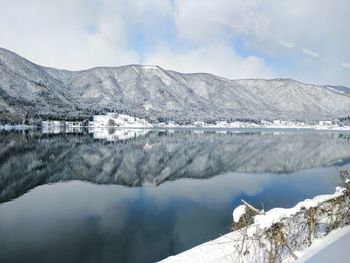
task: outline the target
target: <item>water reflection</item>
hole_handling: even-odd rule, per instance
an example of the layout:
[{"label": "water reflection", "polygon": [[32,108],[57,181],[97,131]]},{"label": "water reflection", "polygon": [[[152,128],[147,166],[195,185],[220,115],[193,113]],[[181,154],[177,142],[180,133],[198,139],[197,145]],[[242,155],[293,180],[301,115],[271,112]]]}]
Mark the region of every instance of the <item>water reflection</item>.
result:
[{"label": "water reflection", "polygon": [[118,130],[112,133],[112,138],[116,138],[116,134],[123,139],[110,141],[104,137],[109,131],[98,131],[88,134],[70,134],[48,135],[35,132],[19,133],[5,133],[0,135],[0,202],[8,201],[19,196],[38,185],[73,180],[82,180],[100,184],[116,184],[128,186],[158,185],[164,182],[184,178],[207,178],[229,172],[252,173],[289,173],[304,169],[325,166],[346,164],[350,159],[350,139],[348,135],[327,133],[263,133],[259,132],[249,133],[213,132],[203,131],[199,133],[181,130],[172,131],[128,130]]},{"label": "water reflection", "polygon": [[241,197],[259,207],[262,201],[267,209],[276,206],[289,207],[301,200],[319,194],[333,191],[337,180],[336,172],[332,167],[312,169],[288,174],[250,174],[230,173],[204,180],[182,179],[163,184],[158,187],[142,187],[130,188],[113,185],[100,186],[76,181],[41,186],[14,201],[0,205],[0,262],[153,262],[177,253],[227,232],[231,221],[232,208],[238,204]]},{"label": "water reflection", "polygon": [[37,132],[5,133],[0,135],[0,233],[0,262],[153,262],[192,247],[227,232],[231,221],[232,210],[243,198],[257,207],[263,202],[266,209],[278,206],[289,207],[306,198],[333,192],[338,180],[336,166],[350,169],[350,139],[348,135],[339,133],[291,132],[221,132],[180,130],[172,131],[136,130],[132,131],[114,130],[88,133],[58,134],[42,134]]},{"label": "water reflection", "polygon": [[140,136],[144,136],[149,132],[152,130],[148,129],[123,129],[112,127],[108,127],[110,128],[89,128],[89,133],[92,134],[94,139],[104,140],[109,142],[114,141],[119,141],[126,140]]}]

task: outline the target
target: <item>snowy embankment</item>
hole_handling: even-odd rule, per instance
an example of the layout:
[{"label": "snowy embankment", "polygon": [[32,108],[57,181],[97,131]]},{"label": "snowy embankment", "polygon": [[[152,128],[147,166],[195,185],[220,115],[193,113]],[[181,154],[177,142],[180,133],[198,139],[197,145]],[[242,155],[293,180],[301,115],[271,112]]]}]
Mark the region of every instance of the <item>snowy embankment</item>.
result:
[{"label": "snowy embankment", "polygon": [[[190,128],[199,129],[203,128],[214,129],[241,129],[248,128],[252,129],[256,128],[261,129],[308,129],[319,130],[342,131],[350,131],[350,127],[336,121],[321,121],[310,124],[302,122],[277,120],[271,121],[265,121],[263,120],[259,122],[239,121],[228,122],[224,121],[218,121],[214,124],[211,124],[200,121],[196,121],[190,124],[183,125],[171,121],[164,123],[151,123],[144,119],[130,116],[124,114],[109,113],[102,115],[94,115],[92,120],[87,126],[90,128],[107,128],[111,127],[140,129],[149,128]],[[84,127],[83,123],[78,121],[69,121],[47,120],[46,121],[42,121],[41,126],[43,130],[51,132],[52,131],[59,131],[67,129],[69,130]],[[20,125],[0,125],[0,130],[20,130],[32,128],[34,126]]]},{"label": "snowy embankment", "polygon": [[341,126],[335,123],[325,122],[321,121],[316,124],[307,124],[302,122],[284,121],[278,120],[272,122],[262,121],[261,123],[245,122],[238,121],[232,122],[219,121],[214,124],[210,124],[203,122],[194,122],[188,125],[179,125],[173,122],[165,123],[153,124],[153,127],[160,128],[160,127],[169,128],[196,128],[231,129],[241,129],[248,128],[252,129],[256,128],[267,129],[310,129],[319,130],[350,131],[350,126]]},{"label": "snowy embankment", "polygon": [[341,228],[340,228],[333,231],[328,235],[322,238],[318,239],[308,248],[304,251],[304,255],[298,259],[297,263],[324,263],[335,262],[335,254],[336,256],[336,262],[349,262],[349,257],[348,250],[350,243],[350,226],[346,226]]},{"label": "snowy embankment", "polygon": [[161,262],[182,262],[294,262],[302,257],[306,257],[309,248],[312,244],[323,243],[318,240],[323,239],[332,231],[350,224],[350,179],[344,180],[341,188],[339,186],[334,194],[317,196],[315,198],[306,200],[299,203],[294,207],[289,209],[275,208],[265,213],[245,204],[235,209],[233,215],[234,222],[233,227],[236,230],[217,239],[207,242],[175,256],[169,257]]},{"label": "snowy embankment", "polygon": [[200,121],[196,121],[191,124],[184,125],[180,125],[174,122],[160,123],[154,123],[152,124],[147,121],[146,120],[122,114],[109,113],[105,115],[96,115],[93,117],[93,121],[89,123],[89,127],[95,127],[102,128],[109,127],[132,128],[220,128],[229,129],[252,128],[259,128],[282,129],[304,129],[327,130],[350,130],[350,126],[340,126],[336,124],[329,121],[320,121],[316,124],[307,124],[302,122],[284,121],[280,120],[276,120],[272,122],[268,121],[262,121],[259,123],[236,121],[233,122],[219,121],[214,124],[210,124]]},{"label": "snowy embankment", "polygon": [[0,125],[0,130],[9,131],[19,131],[31,129],[36,128],[35,126],[28,125],[22,124],[18,124],[12,125],[7,124],[3,125]]}]

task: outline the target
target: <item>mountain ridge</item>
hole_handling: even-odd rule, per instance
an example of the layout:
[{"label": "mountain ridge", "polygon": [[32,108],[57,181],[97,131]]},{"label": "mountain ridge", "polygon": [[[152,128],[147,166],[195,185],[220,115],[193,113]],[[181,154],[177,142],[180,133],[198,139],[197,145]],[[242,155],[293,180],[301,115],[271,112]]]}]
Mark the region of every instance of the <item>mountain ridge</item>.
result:
[{"label": "mountain ridge", "polygon": [[181,73],[156,66],[135,64],[116,67],[96,67],[89,69],[74,71],[46,67],[35,64],[11,51],[0,48],[0,122],[20,122],[24,120],[30,123],[38,122],[44,119],[87,119],[96,114],[111,111],[122,112],[131,115],[148,119],[152,122],[172,120],[181,123],[186,123],[199,120],[211,122],[220,120],[247,119],[259,120],[263,119],[318,120],[332,119],[350,115],[350,94],[345,87],[328,85],[322,86],[307,84],[291,79],[242,79],[234,80],[207,73]]}]

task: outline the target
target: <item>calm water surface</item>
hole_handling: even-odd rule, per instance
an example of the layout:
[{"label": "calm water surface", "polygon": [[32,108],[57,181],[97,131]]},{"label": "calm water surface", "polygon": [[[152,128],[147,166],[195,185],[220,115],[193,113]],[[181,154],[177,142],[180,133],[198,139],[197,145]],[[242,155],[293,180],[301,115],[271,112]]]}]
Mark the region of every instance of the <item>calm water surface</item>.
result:
[{"label": "calm water surface", "polygon": [[98,130],[93,133],[47,134],[32,131],[0,133],[0,262],[153,262],[175,254],[228,232],[232,219],[232,211],[243,199],[258,207],[263,203],[266,210],[275,207],[291,207],[299,201],[320,194],[333,193],[338,183],[337,169],[350,169],[350,135],[341,133],[299,131],[223,131],[177,130],[173,131],[123,130]]}]

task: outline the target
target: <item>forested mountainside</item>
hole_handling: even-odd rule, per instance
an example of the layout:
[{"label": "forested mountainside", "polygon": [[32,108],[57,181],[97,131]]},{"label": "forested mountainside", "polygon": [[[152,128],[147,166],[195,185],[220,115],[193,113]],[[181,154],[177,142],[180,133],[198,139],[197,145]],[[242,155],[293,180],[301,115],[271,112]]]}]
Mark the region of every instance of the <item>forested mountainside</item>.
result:
[{"label": "forested mountainside", "polygon": [[278,79],[266,80],[260,79],[232,80],[204,73],[186,74],[163,69],[157,66],[130,65],[112,68],[102,67],[79,71],[69,71],[43,67],[35,64],[8,50],[0,48],[0,122],[20,123],[24,120],[30,123],[37,122],[44,119],[87,119],[94,114],[114,111],[148,119],[152,122],[172,120],[182,123],[201,120],[211,122],[219,120],[250,119],[259,120],[263,119],[308,120],[326,120],[350,115],[350,93],[348,87],[322,86],[306,84],[290,79]]}]

